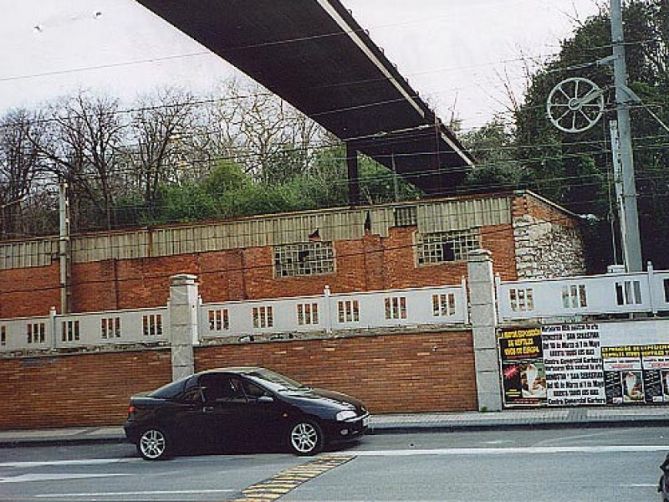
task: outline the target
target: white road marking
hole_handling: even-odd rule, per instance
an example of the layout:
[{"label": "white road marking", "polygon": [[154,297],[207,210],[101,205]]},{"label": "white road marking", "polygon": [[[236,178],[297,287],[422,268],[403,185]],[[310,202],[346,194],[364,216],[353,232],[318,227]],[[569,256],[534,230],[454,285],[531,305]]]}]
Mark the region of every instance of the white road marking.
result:
[{"label": "white road marking", "polygon": [[[571,441],[578,439],[587,439],[599,436],[612,435],[616,435],[627,434],[632,431],[629,429],[615,429],[613,430],[609,430],[584,434],[575,435],[552,438],[540,441],[533,444],[534,447],[540,447],[549,446],[553,444],[562,442]],[[660,439],[664,439],[661,436]]]},{"label": "white road marking", "polygon": [[118,463],[124,463],[143,462],[143,460],[139,458],[109,458],[105,459],[66,460],[42,461],[9,462],[0,463],[0,468],[4,467],[9,468],[27,468],[53,466],[68,466],[91,465],[100,465]]},{"label": "white road marking", "polygon": [[459,448],[425,449],[379,450],[374,451],[356,450],[339,453],[328,453],[332,455],[378,456],[406,456],[429,455],[493,455],[526,454],[530,453],[541,454],[584,453],[592,454],[622,452],[664,452],[669,451],[669,445],[640,445],[636,446],[577,446],[555,447],[523,447],[501,448]]},{"label": "white road marking", "polygon": [[61,498],[80,497],[84,498],[99,497],[135,496],[156,495],[184,495],[195,494],[222,493],[229,493],[237,491],[232,489],[206,489],[204,490],[185,490],[163,491],[140,491],[118,492],[104,492],[82,493],[45,494],[39,494],[35,495],[35,498]]},{"label": "white road marking", "polygon": [[646,483],[645,484],[641,483],[637,484],[623,484],[619,486],[624,487],[644,487],[642,488],[651,487],[655,487],[655,489],[658,485],[658,483],[654,483],[650,484]]},{"label": "white road marking", "polygon": [[104,473],[84,474],[86,473],[72,474],[45,473],[43,474],[27,474],[10,477],[0,478],[0,483],[19,483],[41,481],[68,480],[72,479],[97,478],[102,477],[129,476],[132,474]]}]

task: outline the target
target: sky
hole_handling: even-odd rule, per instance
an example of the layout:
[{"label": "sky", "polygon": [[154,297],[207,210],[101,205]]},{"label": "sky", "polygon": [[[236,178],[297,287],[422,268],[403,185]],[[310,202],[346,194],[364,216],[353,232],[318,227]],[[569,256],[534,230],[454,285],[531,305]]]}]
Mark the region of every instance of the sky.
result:
[{"label": "sky", "polygon": [[[57,97],[85,90],[117,96],[130,104],[138,95],[147,94],[165,86],[176,86],[202,93],[209,91],[221,80],[236,74],[237,70],[132,0],[0,0],[2,42],[0,49],[0,115],[13,107],[34,107]],[[506,108],[509,102],[502,82],[507,78],[517,96],[522,95],[524,81],[524,57],[548,56],[559,51],[559,41],[574,31],[574,18],[583,19],[597,12],[596,0],[342,0],[389,58],[409,80],[412,86],[435,107],[443,120],[448,121],[453,115],[463,120],[463,129],[478,127]]]}]

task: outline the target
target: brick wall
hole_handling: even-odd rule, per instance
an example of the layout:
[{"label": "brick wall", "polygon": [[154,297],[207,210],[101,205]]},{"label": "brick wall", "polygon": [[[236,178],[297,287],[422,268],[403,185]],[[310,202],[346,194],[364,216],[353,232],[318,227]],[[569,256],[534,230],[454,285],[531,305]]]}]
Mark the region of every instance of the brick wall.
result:
[{"label": "brick wall", "polygon": [[60,306],[59,274],[59,266],[56,261],[52,266],[17,269],[0,270],[0,318],[39,316],[48,315],[51,306]]},{"label": "brick wall", "polygon": [[[72,308],[74,312],[85,312],[161,306],[167,303],[169,292],[169,276],[180,273],[192,273],[199,277],[201,294],[205,302],[210,302],[322,294],[324,287],[329,285],[333,293],[458,284],[466,273],[466,262],[459,262],[417,267],[413,246],[415,227],[391,229],[387,238],[369,234],[360,240],[335,242],[336,269],[334,274],[307,277],[275,278],[272,250],[269,246],[225,251],[128,260],[113,260],[72,264]],[[52,306],[60,307],[58,264],[50,267],[0,270],[0,318],[46,315]],[[506,280],[516,279],[513,227],[508,225],[482,227],[482,246],[492,251],[495,269]],[[8,293],[18,287],[33,290],[40,293]]]},{"label": "brick wall", "polygon": [[129,395],[163,385],[171,378],[170,350],[63,355],[50,357],[0,359],[0,430],[45,427],[61,427],[121,424],[126,415]]},{"label": "brick wall", "polygon": [[[399,334],[331,339],[201,347],[196,349],[196,371],[223,366],[262,365],[284,373],[312,386],[321,386],[353,395],[365,401],[373,413],[475,410],[477,405],[472,340],[470,332],[446,332],[425,334]],[[152,351],[84,354],[0,360],[0,429],[105,425],[121,424],[125,418],[129,396],[138,392],[153,389],[169,381],[171,377],[169,349]]]}]

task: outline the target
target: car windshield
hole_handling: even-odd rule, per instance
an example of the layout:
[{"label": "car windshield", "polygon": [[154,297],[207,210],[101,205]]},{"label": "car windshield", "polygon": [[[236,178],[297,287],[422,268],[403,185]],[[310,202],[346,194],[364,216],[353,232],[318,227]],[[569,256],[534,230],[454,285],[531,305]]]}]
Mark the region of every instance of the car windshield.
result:
[{"label": "car windshield", "polygon": [[303,390],[308,388],[298,382],[278,373],[265,369],[258,370],[248,373],[248,376],[252,377],[261,383],[275,391],[280,391]]}]

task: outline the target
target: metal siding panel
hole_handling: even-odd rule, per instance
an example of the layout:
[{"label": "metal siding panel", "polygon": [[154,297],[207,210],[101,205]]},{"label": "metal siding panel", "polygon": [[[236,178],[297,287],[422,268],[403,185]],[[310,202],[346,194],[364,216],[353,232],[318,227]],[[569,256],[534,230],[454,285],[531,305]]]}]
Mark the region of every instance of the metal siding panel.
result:
[{"label": "metal siding panel", "polygon": [[394,225],[394,213],[392,208],[369,209],[371,217],[371,230],[373,234],[377,234],[387,238],[389,227]]}]

